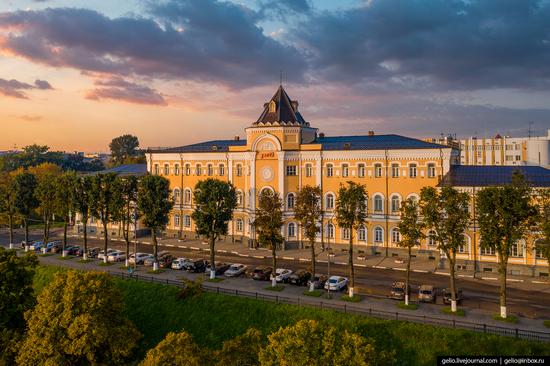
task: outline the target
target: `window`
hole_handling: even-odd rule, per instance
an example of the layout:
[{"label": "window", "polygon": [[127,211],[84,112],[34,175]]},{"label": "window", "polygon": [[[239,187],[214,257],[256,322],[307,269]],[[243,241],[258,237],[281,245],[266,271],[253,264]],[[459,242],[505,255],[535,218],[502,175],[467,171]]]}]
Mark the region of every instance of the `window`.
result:
[{"label": "window", "polygon": [[179,203],[180,201],[180,189],[176,188],[175,188],[173,192],[173,198],[175,203]]},{"label": "window", "polygon": [[540,259],[544,259],[543,252],[543,246],[542,248],[543,243],[538,241],[536,242],[535,243],[535,258]]},{"label": "window", "polygon": [[297,166],[295,165],[287,165],[286,168],[286,175],[289,176],[296,176],[297,174]]},{"label": "window", "polygon": [[326,209],[334,209],[334,195],[329,193],[329,194],[326,195]]},{"label": "window", "polygon": [[158,175],[160,174],[159,171],[159,166],[160,165],[156,164],[154,166],[154,175]]},{"label": "window", "polygon": [[295,223],[289,223],[288,226],[287,231],[288,237],[295,237],[296,235],[296,227]]},{"label": "window", "polygon": [[242,177],[243,171],[242,166],[241,164],[237,164],[236,169],[236,176],[240,177],[241,175]]},{"label": "window", "polygon": [[435,238],[436,232],[432,230],[431,229],[428,233],[428,246],[436,246],[436,243]]},{"label": "window", "polygon": [[350,229],[348,228],[342,228],[342,239],[345,240],[349,240],[350,238]]},{"label": "window", "polygon": [[186,227],[190,227],[191,225],[191,217],[189,215],[185,215],[184,218],[184,226]]},{"label": "window", "polygon": [[196,165],[196,170],[195,172],[197,176],[200,176],[202,172],[201,171],[201,165],[199,164]]},{"label": "window", "polygon": [[332,177],[333,175],[333,165],[331,164],[327,164],[326,167],[326,176],[328,177]]},{"label": "window", "polygon": [[344,177],[348,177],[349,175],[349,165],[347,164],[342,164],[342,176]]},{"label": "window", "polygon": [[427,166],[427,176],[430,178],[432,178],[436,176],[436,168],[434,163],[429,163]]},{"label": "window", "polygon": [[459,245],[458,249],[458,253],[465,254],[463,253],[468,253],[468,245],[466,244],[462,245]]},{"label": "window", "polygon": [[510,256],[513,257],[523,257],[523,243],[521,242],[517,242],[513,243],[510,249]]},{"label": "window", "polygon": [[191,190],[189,189],[185,189],[184,194],[184,204],[191,204]]},{"label": "window", "polygon": [[379,213],[383,211],[383,200],[381,196],[380,195],[376,195],[375,197],[374,195],[374,212],[378,212]]},{"label": "window", "polygon": [[164,175],[169,175],[170,173],[170,169],[169,164],[165,164],[164,167]]},{"label": "window", "polygon": [[334,238],[334,225],[332,224],[327,224],[327,228],[326,233],[327,238],[332,239]]},{"label": "window", "polygon": [[521,159],[521,155],[516,155],[515,158],[516,161],[520,161]]},{"label": "window", "polygon": [[366,235],[367,232],[365,227],[364,226],[360,226],[357,233],[358,241],[365,241],[367,240]]},{"label": "window", "polygon": [[366,171],[365,164],[364,164],[360,163],[362,164],[358,164],[358,176],[362,178],[363,177],[365,177],[366,173]]},{"label": "window", "polygon": [[375,173],[375,177],[382,177],[382,164],[375,164],[374,167]]},{"label": "window", "polygon": [[392,243],[399,243],[400,241],[400,233],[398,229],[397,228],[393,228],[391,232],[391,235]]},{"label": "window", "polygon": [[179,215],[175,215],[174,218],[174,225],[175,227],[179,227],[180,225],[180,217]]},{"label": "window", "polygon": [[191,176],[191,169],[190,164],[186,164],[185,167],[185,175],[189,176],[190,174]]},{"label": "window", "polygon": [[412,178],[416,178],[417,176],[417,165],[415,164],[410,164],[409,167],[409,177]]},{"label": "window", "polygon": [[287,209],[290,210],[294,209],[295,201],[295,195],[293,193],[289,193],[287,196]]},{"label": "window", "polygon": [[242,232],[243,230],[243,220],[241,219],[237,219],[236,222],[236,231],[238,232]]},{"label": "window", "polygon": [[312,170],[312,165],[310,164],[306,164],[305,169],[305,173],[306,177],[311,177],[313,173]]},{"label": "window", "polygon": [[212,176],[213,174],[213,168],[212,164],[208,164],[207,167],[207,174],[208,176]]},{"label": "window", "polygon": [[236,194],[237,202],[237,206],[240,207],[243,205],[243,193],[241,191],[237,191]]},{"label": "window", "polygon": [[377,243],[382,243],[383,241],[383,229],[380,227],[376,227],[374,230],[374,242]]},{"label": "window", "polygon": [[513,156],[511,155],[506,155],[506,161],[513,161]]},{"label": "window", "polygon": [[399,176],[399,164],[394,163],[394,164],[391,165],[392,177],[393,178],[398,178]]},{"label": "window", "polygon": [[225,168],[224,164],[219,164],[218,171],[218,175],[220,176],[224,176],[225,172]]},{"label": "window", "polygon": [[488,255],[492,256],[496,254],[495,253],[494,249],[490,247],[486,247],[482,246],[480,249],[480,254],[483,255]]},{"label": "window", "polygon": [[400,201],[399,197],[394,195],[391,199],[391,211],[394,213],[399,212],[400,208]]},{"label": "window", "polygon": [[174,167],[174,173],[176,176],[180,174],[180,168],[179,164],[175,164]]}]

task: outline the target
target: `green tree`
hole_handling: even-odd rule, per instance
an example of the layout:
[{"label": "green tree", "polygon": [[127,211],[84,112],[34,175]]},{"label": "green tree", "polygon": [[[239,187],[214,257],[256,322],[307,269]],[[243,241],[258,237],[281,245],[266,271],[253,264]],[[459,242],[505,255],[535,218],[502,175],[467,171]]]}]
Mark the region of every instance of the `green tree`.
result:
[{"label": "green tree", "polygon": [[108,249],[108,225],[113,222],[120,203],[117,199],[116,194],[116,186],[117,176],[113,173],[106,174],[97,174],[92,177],[92,181],[90,199],[91,204],[90,209],[92,215],[99,218],[103,226],[104,242],[104,262],[107,263],[108,259],[106,254]]},{"label": "green tree", "polygon": [[34,269],[38,263],[37,257],[33,254],[27,253],[23,256],[18,256],[16,252],[12,250],[6,250],[0,246],[0,365],[8,365],[13,364],[18,345],[24,333],[26,324],[24,317],[24,312],[32,308],[35,303],[33,288]]},{"label": "green tree", "polygon": [[170,185],[168,180],[164,177],[153,175],[148,175],[141,179],[138,186],[137,205],[143,217],[143,222],[146,227],[150,228],[153,246],[153,253],[154,257],[153,270],[158,270],[158,264],[157,255],[158,251],[157,238],[157,232],[161,230],[168,224],[170,212],[174,204],[170,194]]},{"label": "green tree", "polygon": [[338,196],[336,202],[336,219],[339,226],[345,230],[349,230],[349,261],[350,273],[349,297],[353,297],[355,280],[353,258],[353,234],[360,226],[366,224],[367,212],[367,206],[368,194],[365,186],[348,180],[347,185],[341,185],[338,192]]},{"label": "green tree", "polygon": [[13,245],[14,235],[13,231],[14,217],[16,214],[15,200],[16,198],[14,186],[14,178],[12,174],[5,172],[0,172],[0,212],[8,219],[9,233],[9,245],[10,249],[13,249]]},{"label": "green tree", "polygon": [[140,364],[140,366],[155,366],[159,365],[174,366],[184,365],[189,366],[200,366],[206,363],[201,356],[203,352],[199,346],[193,341],[192,336],[188,333],[183,331],[178,333],[169,332],[163,340],[154,348],[148,351],[145,358]]},{"label": "green tree", "polygon": [[89,219],[91,211],[93,192],[92,194],[93,182],[93,178],[90,176],[85,176],[81,177],[77,177],[72,191],[73,195],[72,200],[75,212],[79,213],[83,229],[83,236],[84,250],[83,259],[87,260],[88,249],[87,248],[87,223]]},{"label": "green tree", "polygon": [[204,236],[208,239],[210,250],[210,278],[215,278],[215,242],[219,237],[227,234],[228,230],[228,222],[232,219],[233,211],[237,205],[237,199],[234,186],[230,183],[225,182],[215,179],[209,178],[196,184],[194,191],[195,207],[192,217],[195,223],[197,234]]},{"label": "green tree", "polygon": [[314,320],[301,320],[295,324],[279,330],[269,335],[267,346],[260,350],[259,357],[261,366],[305,366],[374,365],[391,365],[394,357],[383,352],[377,353],[372,340],[346,330],[340,331],[331,326],[323,325]]},{"label": "green tree", "polygon": [[469,195],[465,192],[461,192],[451,187],[444,187],[439,191],[432,187],[426,187],[421,190],[421,212],[427,229],[431,231],[430,237],[436,244],[438,249],[442,251],[448,259],[450,272],[451,310],[456,312],[456,255],[460,247],[465,245],[465,238],[464,233],[467,229],[470,221],[470,216],[468,210]]},{"label": "green tree", "polygon": [[68,271],[57,273],[53,280],[38,296],[36,307],[26,313],[28,331],[17,358],[17,365],[75,365],[124,364],[132,354],[140,335],[137,329],[125,316],[121,292],[110,276],[104,273],[92,272]]},{"label": "green tree", "polygon": [[258,353],[262,344],[262,335],[260,331],[250,327],[244,334],[228,340],[223,343],[222,349],[216,351],[215,354],[216,366],[254,366],[259,365]]},{"label": "green tree", "polygon": [[139,141],[137,137],[129,134],[126,134],[121,136],[114,138],[109,145],[111,153],[111,161],[114,165],[118,165],[126,163],[129,161],[129,158],[134,157],[139,154]]},{"label": "green tree", "polygon": [[550,267],[550,188],[546,188],[538,191],[537,204],[538,213],[537,220],[537,227],[539,234],[536,243],[535,250],[543,256],[547,261]]},{"label": "green tree", "polygon": [[38,200],[36,199],[35,192],[37,184],[35,176],[28,172],[23,172],[16,175],[14,179],[14,185],[15,199],[14,204],[16,211],[23,219],[25,230],[25,246],[29,246],[28,225],[28,219],[34,209],[38,207]]},{"label": "green tree", "polygon": [[272,287],[276,287],[276,278],[275,273],[277,266],[277,262],[276,249],[285,241],[281,233],[281,228],[284,223],[282,215],[282,201],[277,193],[269,189],[263,189],[260,195],[258,207],[256,211],[256,216],[254,224],[258,232],[258,240],[261,245],[271,249],[272,253],[272,257],[273,271],[271,279],[272,279]]},{"label": "green tree", "polygon": [[57,185],[57,175],[48,172],[36,177],[38,181],[35,193],[39,203],[38,209],[42,217],[44,229],[43,232],[43,240],[44,244],[47,244],[49,240],[51,221],[56,208],[57,201],[56,200],[57,191],[59,187]]},{"label": "green tree", "polygon": [[410,280],[410,267],[413,247],[420,245],[420,241],[424,236],[423,231],[425,226],[420,217],[418,204],[415,199],[410,198],[403,202],[400,210],[401,214],[400,221],[397,226],[400,234],[400,241],[396,244],[400,247],[406,248],[408,250],[408,254],[406,271],[405,294],[405,304],[409,306]]},{"label": "green tree", "polygon": [[115,220],[119,222],[122,226],[122,232],[126,245],[126,266],[129,266],[130,229],[132,224],[136,223],[133,221],[137,219],[137,209],[136,207],[137,203],[138,181],[137,177],[133,176],[126,177],[120,177],[117,182],[116,190],[117,198],[120,204],[120,206],[115,214]]},{"label": "green tree", "polygon": [[56,189],[55,194],[55,213],[62,218],[64,223],[63,232],[62,253],[64,254],[67,243],[67,232],[71,214],[75,209],[75,203],[74,201],[75,197],[74,193],[77,182],[77,178],[74,172],[64,172],[55,178],[55,184]]},{"label": "green tree", "polygon": [[491,248],[496,252],[498,259],[498,269],[500,280],[500,317],[507,318],[506,303],[506,283],[508,259],[513,245],[518,243],[527,233],[537,214],[535,206],[531,202],[531,190],[520,173],[514,172],[511,184],[499,187],[488,187],[479,191],[477,195],[477,217],[481,235],[480,243],[482,248]]},{"label": "green tree", "polygon": [[[298,192],[294,209],[295,213],[295,218],[299,221],[305,236],[309,242],[311,250],[312,275],[314,276],[316,272],[316,264],[315,241],[317,235],[320,231],[320,223],[322,215],[322,209],[320,203],[322,193],[320,187],[314,187],[306,185]],[[313,283],[310,288],[310,292],[314,290]]]}]

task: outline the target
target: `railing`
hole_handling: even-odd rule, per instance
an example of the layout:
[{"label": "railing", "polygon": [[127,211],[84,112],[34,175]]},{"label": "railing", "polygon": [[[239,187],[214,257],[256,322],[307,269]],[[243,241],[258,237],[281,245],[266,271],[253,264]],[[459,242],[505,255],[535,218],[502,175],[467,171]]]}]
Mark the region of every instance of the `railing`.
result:
[{"label": "railing", "polygon": [[[524,329],[504,327],[493,325],[476,323],[453,319],[438,318],[422,315],[424,316],[361,307],[349,304],[341,304],[333,302],[322,301],[315,301],[314,298],[291,297],[261,293],[257,292],[244,290],[223,288],[218,286],[203,283],[202,287],[205,292],[227,295],[244,297],[262,300],[271,301],[280,304],[288,304],[317,307],[323,309],[328,309],[348,313],[373,317],[387,320],[406,321],[458,329],[462,329],[503,336],[507,336],[529,340],[536,341],[550,342],[550,333]],[[141,275],[107,271],[110,275],[122,278],[183,287],[183,281],[168,279],[163,279],[153,276],[145,276]]]}]

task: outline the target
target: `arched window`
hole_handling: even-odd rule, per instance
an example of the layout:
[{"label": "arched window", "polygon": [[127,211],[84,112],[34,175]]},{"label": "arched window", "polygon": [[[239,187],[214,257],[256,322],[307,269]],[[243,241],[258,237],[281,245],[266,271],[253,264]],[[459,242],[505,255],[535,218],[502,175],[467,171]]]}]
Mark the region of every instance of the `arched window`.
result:
[{"label": "arched window", "polygon": [[180,166],[179,164],[175,164],[174,167],[174,173],[177,177],[180,173]]},{"label": "arched window", "polygon": [[237,164],[236,167],[236,176],[241,177],[243,173],[243,169],[241,164]]},{"label": "arched window", "polygon": [[213,174],[213,168],[212,164],[208,164],[207,167],[207,174],[208,176],[212,176]]},{"label": "arched window", "polygon": [[383,212],[383,199],[381,195],[375,195],[374,198],[374,212],[379,213]]},{"label": "arched window", "polygon": [[185,215],[184,218],[184,226],[189,228],[191,225],[191,217],[189,215]]},{"label": "arched window", "polygon": [[432,247],[437,245],[436,244],[435,238],[436,232],[434,230],[430,230],[428,233],[427,239],[428,243],[428,246]]},{"label": "arched window", "polygon": [[365,177],[366,173],[366,169],[365,164],[361,163],[359,164],[358,165],[358,177],[362,178]]},{"label": "arched window", "polygon": [[185,175],[189,176],[190,174],[191,176],[191,169],[190,164],[185,164]]},{"label": "arched window", "polygon": [[201,165],[200,164],[196,164],[196,171],[195,171],[197,176],[200,176],[202,173],[201,169]]},{"label": "arched window", "polygon": [[391,232],[392,243],[399,243],[400,241],[400,233],[398,229],[397,228],[393,228]]},{"label": "arched window", "polygon": [[375,227],[374,232],[374,242],[377,243],[383,243],[383,229],[380,227]]},{"label": "arched window", "polygon": [[220,176],[224,176],[225,172],[225,168],[224,164],[219,164],[218,171],[218,175]]},{"label": "arched window", "polygon": [[412,178],[416,178],[417,176],[417,165],[413,163],[412,162],[409,166],[409,177]]},{"label": "arched window", "polygon": [[239,218],[239,219],[236,220],[236,231],[238,232],[242,232],[243,230],[243,220]]},{"label": "arched window", "polygon": [[328,177],[332,177],[333,175],[333,165],[331,164],[327,164],[326,167],[326,176]]},{"label": "arched window", "polygon": [[391,164],[391,172],[392,178],[398,178],[399,176],[399,164],[395,163]]},{"label": "arched window", "polygon": [[400,200],[399,196],[395,195],[391,197],[391,210],[394,214],[395,213],[399,212],[400,208]]},{"label": "arched window", "polygon": [[326,234],[327,238],[332,239],[334,238],[334,225],[330,223],[326,225]]},{"label": "arched window", "polygon": [[348,177],[349,175],[349,165],[347,164],[342,164],[342,177]]},{"label": "arched window", "polygon": [[192,193],[190,189],[189,190],[188,188],[184,190],[184,204],[188,204],[187,205],[191,204],[192,197]]},{"label": "arched window", "polygon": [[287,209],[290,210],[294,209],[295,201],[295,197],[294,193],[289,193],[287,196]]},{"label": "arched window", "polygon": [[170,173],[170,169],[169,164],[164,164],[164,175],[169,175]]},{"label": "arched window", "polygon": [[173,191],[173,198],[175,203],[179,203],[180,201],[180,190],[179,188],[175,188]]},{"label": "arched window", "polygon": [[330,193],[326,195],[326,209],[327,209],[331,210],[334,209],[334,195],[331,193]]},{"label": "arched window", "polygon": [[374,165],[375,177],[382,177],[382,164],[377,163],[377,164]]},{"label": "arched window", "polygon": [[178,228],[180,225],[180,215],[176,214],[174,217],[174,226]]},{"label": "arched window", "polygon": [[358,229],[357,234],[358,241],[367,241],[367,231],[365,227],[364,226],[360,226]]},{"label": "arched window", "polygon": [[296,235],[296,224],[294,223],[289,223],[287,229],[288,238],[289,237],[295,237]]}]

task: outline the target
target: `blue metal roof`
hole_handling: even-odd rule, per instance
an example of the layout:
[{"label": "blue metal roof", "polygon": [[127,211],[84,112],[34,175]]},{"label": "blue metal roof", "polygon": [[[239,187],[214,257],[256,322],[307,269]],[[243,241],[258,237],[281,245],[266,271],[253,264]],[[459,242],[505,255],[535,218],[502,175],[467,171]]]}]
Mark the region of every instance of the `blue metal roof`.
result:
[{"label": "blue metal roof", "polygon": [[114,173],[121,176],[132,176],[130,175],[138,176],[142,176],[147,174],[147,164],[125,164],[127,165],[122,165],[101,171],[90,173],[93,175],[97,174],[101,174]]},{"label": "blue metal roof", "polygon": [[448,173],[443,178],[439,185],[462,187],[474,187],[499,186],[511,183],[514,171],[518,171],[522,173],[529,184],[534,187],[550,187],[550,170],[537,166],[477,166],[453,165]]},{"label": "blue metal roof", "polygon": [[374,150],[397,149],[428,149],[451,148],[448,146],[426,142],[421,140],[394,134],[389,134],[387,135],[375,135],[345,136],[323,137],[319,137],[312,143],[318,143],[322,145],[322,150]]},{"label": "blue metal roof", "polygon": [[244,140],[236,140],[215,140],[189,145],[177,147],[163,149],[153,150],[148,150],[148,152],[159,153],[168,153],[201,152],[225,152],[229,151],[229,146],[245,146],[247,142]]}]

